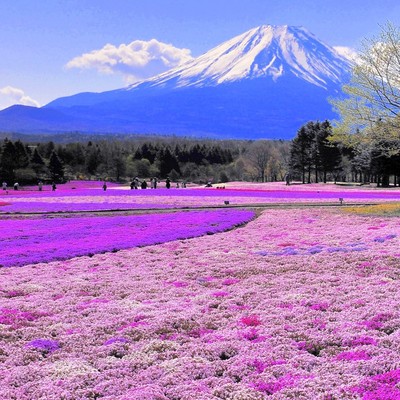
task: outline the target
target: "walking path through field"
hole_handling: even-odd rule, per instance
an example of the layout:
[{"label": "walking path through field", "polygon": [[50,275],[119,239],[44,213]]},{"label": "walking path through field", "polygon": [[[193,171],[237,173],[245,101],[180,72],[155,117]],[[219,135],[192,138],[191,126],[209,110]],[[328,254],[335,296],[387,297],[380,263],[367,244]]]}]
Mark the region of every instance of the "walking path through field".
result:
[{"label": "walking path through field", "polygon": [[268,209],[283,209],[288,208],[292,209],[299,208],[313,208],[328,207],[326,208],[338,207],[342,208],[349,207],[353,207],[372,206],[380,203],[365,202],[345,204],[341,204],[337,202],[322,202],[320,203],[266,203],[244,204],[229,204],[222,206],[201,206],[185,207],[163,208],[150,208],[114,209],[92,210],[62,211],[49,211],[43,212],[39,211],[35,212],[0,212],[0,217],[37,216],[43,215],[57,217],[55,216],[82,215],[95,215],[99,214],[104,215],[113,215],[120,214],[127,215],[155,213],[171,213],[181,211],[211,210],[232,208],[239,209],[255,209],[259,210]]}]

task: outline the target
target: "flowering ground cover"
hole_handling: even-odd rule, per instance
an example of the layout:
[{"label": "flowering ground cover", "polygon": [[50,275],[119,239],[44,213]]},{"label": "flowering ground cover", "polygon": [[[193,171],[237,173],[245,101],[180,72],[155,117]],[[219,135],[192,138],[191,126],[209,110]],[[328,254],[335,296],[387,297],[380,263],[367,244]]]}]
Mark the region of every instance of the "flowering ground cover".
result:
[{"label": "flowering ground cover", "polygon": [[54,192],[24,191],[4,193],[0,190],[0,201],[8,202],[0,208],[0,213],[58,212],[116,210],[152,208],[170,208],[219,206],[224,205],[227,200],[232,205],[291,203],[338,203],[341,197],[345,204],[364,202],[375,202],[400,201],[400,189],[387,190],[343,188],[338,189],[337,185],[299,185],[299,189],[293,189],[294,186],[273,183],[254,186],[246,185],[242,188],[234,187],[230,189],[204,188],[141,190],[128,190],[117,186],[105,192],[97,188],[87,188],[83,187],[78,190],[67,189]]},{"label": "flowering ground cover", "polygon": [[400,280],[399,219],[391,217],[361,216],[330,209],[269,209],[243,227],[228,232],[103,254],[14,268],[0,268],[0,398],[24,400],[31,399],[175,400],[348,399],[400,399]]},{"label": "flowering ground cover", "polygon": [[26,264],[66,259],[72,257],[141,246],[215,233],[243,224],[254,217],[254,212],[237,210],[214,210],[212,211],[198,211],[156,214],[104,217],[39,218],[25,219],[10,219],[0,220],[0,267],[22,266]]}]

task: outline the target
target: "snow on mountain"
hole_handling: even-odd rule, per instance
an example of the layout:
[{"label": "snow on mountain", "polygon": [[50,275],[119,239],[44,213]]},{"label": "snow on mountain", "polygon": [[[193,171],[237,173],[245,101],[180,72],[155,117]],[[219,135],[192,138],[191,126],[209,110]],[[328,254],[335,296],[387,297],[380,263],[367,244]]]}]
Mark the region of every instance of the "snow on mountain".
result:
[{"label": "snow on mountain", "polygon": [[191,86],[203,87],[233,82],[244,79],[269,78],[275,81],[286,75],[293,75],[312,84],[326,89],[331,84],[340,84],[351,66],[350,60],[344,57],[331,47],[323,43],[303,27],[263,25],[259,27],[252,29],[225,42],[204,54],[176,68],[150,79],[131,85],[128,90],[134,89],[143,85],[184,87]]}]

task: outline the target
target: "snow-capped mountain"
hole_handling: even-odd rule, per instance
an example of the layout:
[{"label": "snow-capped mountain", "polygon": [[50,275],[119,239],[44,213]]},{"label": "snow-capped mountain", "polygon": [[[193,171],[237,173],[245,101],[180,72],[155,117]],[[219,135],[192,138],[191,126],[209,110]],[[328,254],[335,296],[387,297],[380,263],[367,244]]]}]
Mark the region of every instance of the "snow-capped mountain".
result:
[{"label": "snow-capped mountain", "polygon": [[[343,80],[343,75],[348,73],[350,66],[349,60],[341,56],[335,49],[324,44],[303,27],[279,26],[264,25],[253,29],[225,42],[201,56],[179,67],[146,81],[153,86],[160,86],[172,84],[177,87],[187,87],[192,86],[201,87],[234,82],[244,79],[269,78],[276,81],[281,77],[289,74],[315,85],[326,89],[331,84],[340,84]],[[142,85],[143,83],[138,83],[130,86],[130,90]]]},{"label": "snow-capped mountain", "polygon": [[0,112],[0,130],[39,131],[68,131],[132,133],[150,133],[239,138],[292,138],[302,124],[310,120],[333,118],[333,113],[326,98],[336,95],[349,75],[351,62],[334,49],[320,41],[303,27],[265,25],[250,30],[225,42],[197,58],[162,74],[122,89],[99,93],[82,93],[72,96],[58,99],[39,109],[15,106]]}]

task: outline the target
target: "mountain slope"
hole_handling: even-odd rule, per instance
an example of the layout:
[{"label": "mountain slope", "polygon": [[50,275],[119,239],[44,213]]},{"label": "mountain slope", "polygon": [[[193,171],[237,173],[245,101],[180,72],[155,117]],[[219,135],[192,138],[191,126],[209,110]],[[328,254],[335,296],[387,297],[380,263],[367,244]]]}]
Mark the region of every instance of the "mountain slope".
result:
[{"label": "mountain slope", "polygon": [[[243,79],[249,79],[270,77],[274,81],[285,75],[291,75],[315,85],[325,88],[341,83],[350,66],[349,61],[343,58],[332,48],[319,41],[305,29],[301,27],[280,26],[276,27],[267,25],[253,29],[226,42],[184,65],[147,81],[151,86],[159,86],[172,84],[177,87],[197,86],[201,87],[237,81]],[[143,84],[131,85],[131,90]]]},{"label": "mountain slope", "polygon": [[[0,131],[12,125],[14,130],[40,130],[53,131],[78,130],[86,132],[118,132],[171,134],[237,138],[291,138],[302,124],[309,120],[333,118],[327,97],[338,93],[351,68],[350,62],[341,56],[332,48],[324,44],[304,28],[284,26],[261,26],[229,40],[186,64],[157,76],[122,89],[100,93],[84,93],[57,99],[40,109],[31,110],[24,116],[19,108],[17,120],[10,109],[0,112]],[[47,113],[54,112],[46,125]]]}]

